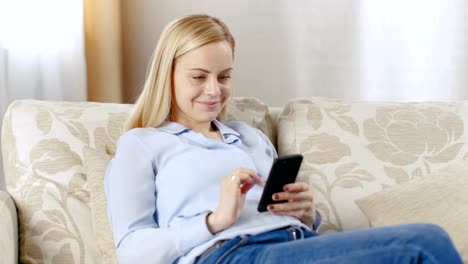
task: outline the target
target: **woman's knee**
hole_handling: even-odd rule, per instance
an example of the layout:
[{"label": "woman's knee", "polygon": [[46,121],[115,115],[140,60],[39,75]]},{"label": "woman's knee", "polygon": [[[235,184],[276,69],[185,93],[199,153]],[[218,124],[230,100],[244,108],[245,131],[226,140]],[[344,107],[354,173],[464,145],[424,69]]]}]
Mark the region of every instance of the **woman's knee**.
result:
[{"label": "woman's knee", "polygon": [[450,261],[445,263],[459,263],[459,255],[448,233],[441,227],[435,224],[425,223],[413,224],[404,225],[404,228],[408,230],[406,238],[406,244],[413,249],[418,251],[430,258],[441,261],[440,263],[444,263],[445,260]]},{"label": "woman's knee", "polygon": [[404,225],[408,231],[409,238],[424,242],[430,242],[430,244],[444,244],[448,243],[451,244],[451,240],[449,235],[443,228],[438,225],[429,223],[420,223],[416,224],[410,224]]},{"label": "woman's knee", "polygon": [[[412,224],[403,224],[384,227],[376,229],[380,231],[372,233],[378,237],[376,239],[381,241],[385,245],[397,245],[397,247],[407,247],[416,250],[433,251],[433,249],[438,249],[453,246],[449,236],[445,230],[438,225],[427,223],[416,223]],[[379,240],[384,238],[386,240]]]}]

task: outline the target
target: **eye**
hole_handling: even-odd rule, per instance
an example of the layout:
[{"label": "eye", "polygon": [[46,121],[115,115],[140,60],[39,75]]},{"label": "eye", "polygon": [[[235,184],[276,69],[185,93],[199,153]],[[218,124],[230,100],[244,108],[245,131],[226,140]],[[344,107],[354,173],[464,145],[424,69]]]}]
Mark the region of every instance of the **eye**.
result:
[{"label": "eye", "polygon": [[199,81],[203,80],[206,78],[204,76],[200,75],[198,76],[193,76],[192,79]]},{"label": "eye", "polygon": [[218,78],[218,79],[223,82],[229,81],[228,80],[232,77],[229,75],[223,75]]}]

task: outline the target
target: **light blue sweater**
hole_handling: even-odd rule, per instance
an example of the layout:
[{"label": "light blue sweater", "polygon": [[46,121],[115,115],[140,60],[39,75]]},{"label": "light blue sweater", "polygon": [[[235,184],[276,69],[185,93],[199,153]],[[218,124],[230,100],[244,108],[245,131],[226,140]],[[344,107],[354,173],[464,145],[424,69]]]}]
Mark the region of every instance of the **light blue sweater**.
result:
[{"label": "light blue sweater", "polygon": [[109,216],[113,231],[119,263],[193,263],[194,259],[218,240],[229,239],[242,234],[256,234],[291,225],[304,225],[295,217],[274,215],[267,212],[259,214],[256,210],[263,188],[257,185],[248,192],[244,209],[237,223],[213,236],[208,230],[205,219],[207,214],[216,209],[220,192],[220,183],[223,177],[229,175],[238,167],[245,167],[255,170],[265,181],[272,163],[277,154],[269,139],[260,131],[240,122],[223,123],[214,121],[222,136],[223,142],[207,138],[201,134],[190,130],[178,123],[168,122],[157,128],[142,128],[134,129],[123,134],[119,140],[116,154],[107,168],[105,179],[105,191],[107,196]]}]

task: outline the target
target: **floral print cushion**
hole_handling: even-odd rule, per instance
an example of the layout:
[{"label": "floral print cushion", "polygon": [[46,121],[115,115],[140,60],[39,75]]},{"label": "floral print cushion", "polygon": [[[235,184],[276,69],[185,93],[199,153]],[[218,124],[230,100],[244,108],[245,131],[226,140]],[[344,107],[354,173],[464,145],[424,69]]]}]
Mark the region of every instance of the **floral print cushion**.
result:
[{"label": "floral print cushion", "polygon": [[99,263],[97,256],[96,245],[93,235],[92,224],[89,206],[90,195],[87,183],[87,177],[82,160],[82,147],[88,145],[105,152],[107,144],[115,143],[120,134],[119,125],[131,109],[131,105],[90,103],[51,102],[30,100],[20,100],[11,104],[5,116],[2,138],[3,156],[5,163],[5,176],[7,191],[15,202],[18,212],[20,247],[20,263]]},{"label": "floral print cushion", "polygon": [[280,155],[299,153],[305,155],[299,176],[300,180],[309,182],[314,194],[316,207],[321,214],[323,222],[319,232],[324,233],[368,227],[368,221],[354,201],[390,186],[402,183],[414,178],[421,178],[442,167],[461,160],[468,155],[468,101],[452,103],[402,103],[380,102],[351,102],[321,98],[304,98],[291,101],[285,107],[278,120],[278,147]]},{"label": "floral print cushion", "polygon": [[[90,208],[90,191],[87,181],[87,175],[83,163],[83,147],[88,146],[104,153],[115,153],[115,145],[122,132],[123,125],[133,107],[132,105],[85,102],[52,102],[32,100],[20,100],[11,104],[4,118],[2,134],[2,150],[5,167],[5,178],[7,191],[13,199],[18,211],[20,246],[20,262],[25,263],[100,263],[100,258],[93,232],[93,226]],[[244,121],[260,129],[271,137],[272,125],[268,117],[268,107],[255,98],[234,98],[227,116],[230,120]]]}]

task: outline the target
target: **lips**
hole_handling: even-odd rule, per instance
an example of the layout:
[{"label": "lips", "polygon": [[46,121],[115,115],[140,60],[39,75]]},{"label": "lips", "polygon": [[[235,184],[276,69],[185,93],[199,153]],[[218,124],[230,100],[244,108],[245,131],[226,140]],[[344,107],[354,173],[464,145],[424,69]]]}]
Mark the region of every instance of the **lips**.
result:
[{"label": "lips", "polygon": [[210,109],[215,109],[220,103],[220,101],[196,101],[204,107]]}]

